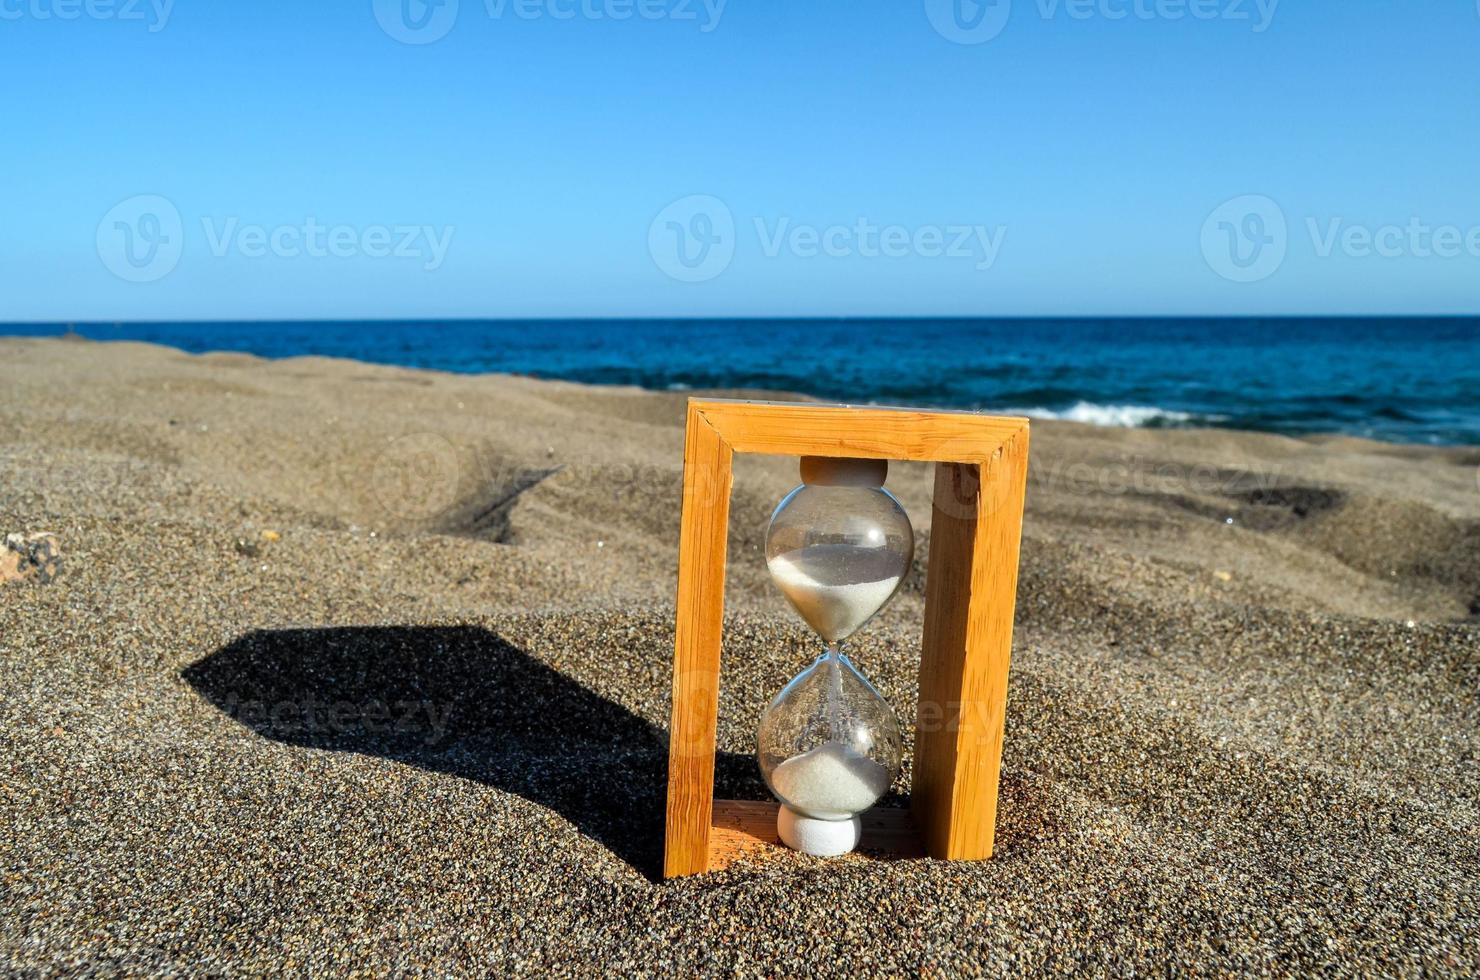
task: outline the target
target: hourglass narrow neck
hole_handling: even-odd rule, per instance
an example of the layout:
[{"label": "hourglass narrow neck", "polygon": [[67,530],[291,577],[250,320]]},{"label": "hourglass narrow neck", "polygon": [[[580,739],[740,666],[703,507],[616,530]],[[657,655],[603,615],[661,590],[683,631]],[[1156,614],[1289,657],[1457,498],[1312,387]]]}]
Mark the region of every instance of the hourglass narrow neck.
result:
[{"label": "hourglass narrow neck", "polygon": [[826,709],[831,730],[836,738],[843,730],[843,699],[842,680],[843,656],[841,650],[841,641],[833,640],[828,643],[826,651],[823,656],[827,673],[827,686]]},{"label": "hourglass narrow neck", "polygon": [[846,654],[844,641],[839,640],[826,641],[823,652],[817,658],[816,663],[820,665],[830,663],[835,666],[846,664],[851,665],[851,661]]}]

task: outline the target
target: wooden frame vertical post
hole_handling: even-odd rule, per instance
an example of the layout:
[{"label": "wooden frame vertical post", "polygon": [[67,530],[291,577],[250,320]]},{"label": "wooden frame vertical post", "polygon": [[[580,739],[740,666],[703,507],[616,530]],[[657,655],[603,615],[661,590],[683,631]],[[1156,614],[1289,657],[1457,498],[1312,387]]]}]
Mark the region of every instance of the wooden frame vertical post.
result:
[{"label": "wooden frame vertical post", "polygon": [[728,515],[734,452],[929,461],[937,462],[920,674],[911,812],[878,808],[865,815],[865,844],[900,855],[923,854],[946,859],[981,859],[992,854],[1028,455],[1028,420],[966,413],[742,401],[690,400],[687,418],[664,870],[665,877],[701,873],[721,866],[736,854],[774,841],[775,804],[726,801],[717,807],[713,793]]},{"label": "wooden frame vertical post", "polygon": [[670,753],[664,874],[669,877],[698,873],[707,869],[712,806],[729,502],[732,482],[732,451],[691,400],[687,415],[680,545],[680,563],[670,737]]},{"label": "wooden frame vertical post", "polygon": [[939,463],[936,469],[911,799],[914,819],[930,855],[955,860],[985,859],[992,855],[1019,559],[1020,534],[1027,470],[1028,433],[1024,428],[983,464]]}]

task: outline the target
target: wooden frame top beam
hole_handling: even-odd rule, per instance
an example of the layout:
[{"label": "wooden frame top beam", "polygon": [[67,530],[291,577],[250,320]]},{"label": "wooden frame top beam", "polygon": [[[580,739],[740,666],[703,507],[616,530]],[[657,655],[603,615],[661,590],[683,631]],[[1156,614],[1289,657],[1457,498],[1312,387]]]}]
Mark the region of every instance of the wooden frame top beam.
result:
[{"label": "wooden frame top beam", "polygon": [[779,402],[691,398],[690,408],[736,452],[784,455],[823,455],[920,461],[982,463],[992,457],[1009,439],[1028,428],[1028,418],[989,415],[960,411],[924,411],[913,409],[800,402]]}]

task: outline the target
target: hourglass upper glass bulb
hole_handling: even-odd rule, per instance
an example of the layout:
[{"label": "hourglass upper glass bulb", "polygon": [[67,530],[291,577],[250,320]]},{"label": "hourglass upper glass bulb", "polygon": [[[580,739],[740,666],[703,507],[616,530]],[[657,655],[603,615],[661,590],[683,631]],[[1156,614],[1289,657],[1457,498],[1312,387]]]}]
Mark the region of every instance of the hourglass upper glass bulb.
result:
[{"label": "hourglass upper glass bulb", "polygon": [[775,510],[766,538],[766,558],[774,582],[806,623],[828,644],[844,640],[860,628],[891,599],[909,570],[913,555],[913,534],[907,515],[896,499],[881,486],[887,475],[887,461],[803,457],[801,470],[804,483],[786,496]]}]

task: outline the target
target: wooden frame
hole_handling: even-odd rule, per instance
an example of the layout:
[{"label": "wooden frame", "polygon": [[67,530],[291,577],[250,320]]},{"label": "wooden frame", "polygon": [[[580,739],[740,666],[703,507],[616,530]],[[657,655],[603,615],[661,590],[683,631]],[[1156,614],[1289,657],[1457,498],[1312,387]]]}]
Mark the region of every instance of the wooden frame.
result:
[{"label": "wooden frame", "polygon": [[969,413],[791,403],[690,399],[687,417],[664,871],[665,878],[717,870],[738,856],[775,842],[775,804],[713,800],[725,563],[734,452],[929,461],[936,466],[910,810],[876,808],[864,816],[863,850],[896,857],[923,856],[957,860],[987,859],[992,853],[1029,443],[1028,420]]}]

